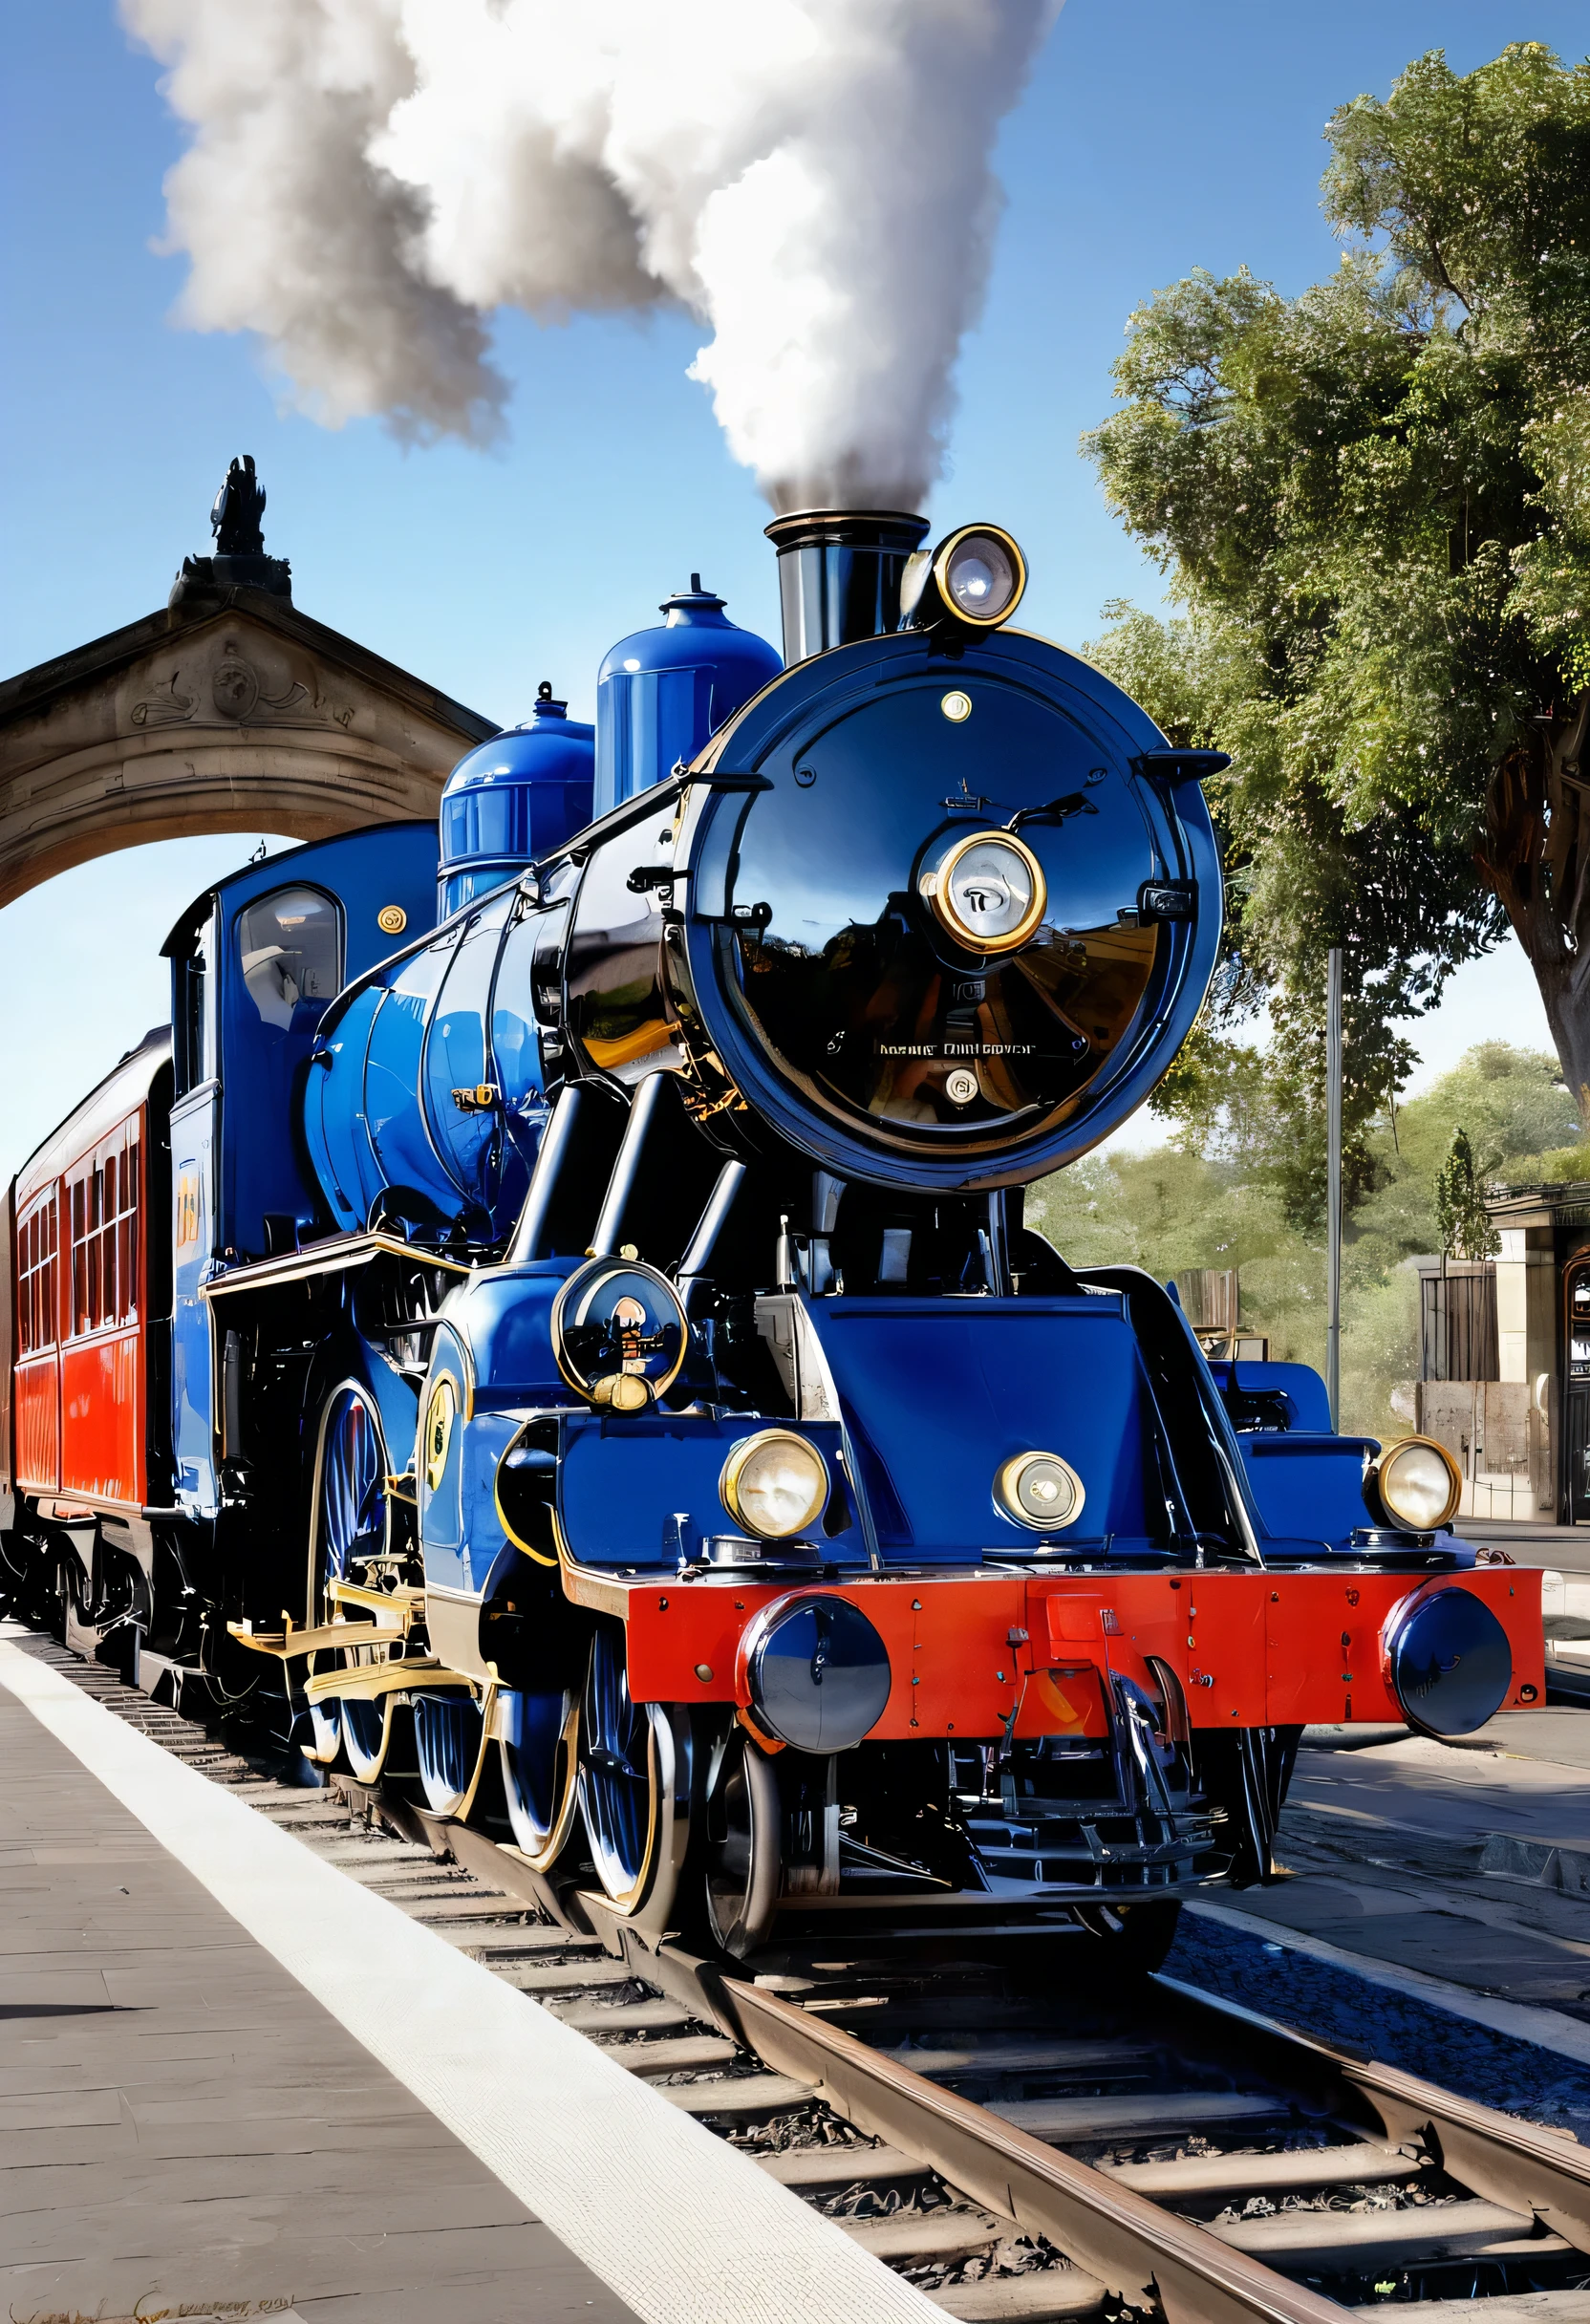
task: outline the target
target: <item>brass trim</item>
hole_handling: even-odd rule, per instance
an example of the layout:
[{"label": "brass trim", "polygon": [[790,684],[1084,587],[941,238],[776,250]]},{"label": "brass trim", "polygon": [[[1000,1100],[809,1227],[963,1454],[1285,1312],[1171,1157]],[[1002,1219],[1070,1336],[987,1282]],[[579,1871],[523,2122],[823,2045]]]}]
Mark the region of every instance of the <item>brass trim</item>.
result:
[{"label": "brass trim", "polygon": [[690,1326],[675,1286],[658,1270],[643,1260],[623,1259],[619,1254],[596,1254],[564,1281],[555,1297],[548,1327],[555,1360],[566,1384],[586,1403],[594,1403],[597,1382],[586,1383],[574,1375],[565,1358],[563,1321],[568,1300],[596,1269],[605,1266],[630,1268],[661,1288],[671,1302],[679,1323],[679,1344],[677,1359],[665,1377],[648,1383],[653,1401],[660,1398],[679,1376],[689,1345]]},{"label": "brass trim", "polygon": [[210,1301],[239,1291],[271,1288],[275,1285],[363,1267],[383,1254],[396,1255],[425,1268],[436,1268],[465,1278],[473,1271],[468,1265],[388,1235],[375,1232],[331,1238],[299,1251],[232,1268],[226,1275],[200,1286],[201,1296]]},{"label": "brass trim", "polygon": [[427,1489],[433,1495],[438,1491],[444,1474],[454,1429],[460,1410],[458,1385],[449,1373],[443,1372],[437,1380],[427,1399],[422,1436]]},{"label": "brass trim", "polygon": [[[564,1783],[545,1846],[535,1851],[525,1850],[513,1842],[507,1849],[536,1872],[548,1872],[563,1851],[580,1805],[578,1745],[579,1718],[578,1689],[569,1692],[569,1709],[556,1749],[564,1754]],[[501,1758],[505,1761],[509,1746],[500,1732],[493,1735]],[[496,1703],[512,1690],[503,1687],[493,1700],[493,1725],[496,1726]]]},{"label": "brass trim", "polygon": [[321,1701],[335,1698],[374,1701],[402,1691],[442,1689],[466,1691],[474,1695],[482,1689],[480,1681],[430,1661],[387,1661],[363,1668],[312,1674],[305,1680],[304,1690],[307,1701]]},{"label": "brass trim", "polygon": [[[932,578],[945,611],[956,620],[978,631],[991,631],[1004,624],[1015,613],[1024,593],[1028,576],[1026,561],[1018,542],[1002,527],[990,523],[973,523],[958,527],[933,552]],[[995,539],[1010,557],[1016,585],[1007,603],[998,613],[981,616],[967,613],[951,595],[948,584],[949,562],[953,553],[969,536],[981,535]]]},{"label": "brass trim", "polygon": [[[452,1821],[466,1822],[471,1813],[492,1746],[493,1716],[497,1689],[494,1681],[480,1689],[479,1697],[482,1711],[481,1741],[470,1781],[451,1818]],[[475,1691],[480,1682],[473,1682],[471,1691]]]},{"label": "brass trim", "polygon": [[[737,1442],[731,1449],[718,1481],[720,1500],[734,1521],[763,1539],[788,1539],[805,1531],[825,1514],[831,1492],[831,1480],[824,1455],[804,1436],[786,1428],[765,1429]],[[792,1443],[816,1463],[822,1477],[822,1496],[792,1525],[775,1529],[758,1523],[741,1506],[738,1493],[739,1481],[749,1459],[763,1447],[777,1443]]]},{"label": "brass trim", "polygon": [[[402,1641],[407,1635],[408,1625],[391,1628],[374,1625],[339,1623],[321,1627],[286,1630],[282,1633],[253,1632],[243,1624],[228,1621],[226,1630],[239,1644],[253,1650],[287,1661],[316,1652],[343,1648],[351,1644],[363,1646]],[[350,1640],[350,1630],[358,1634]]]},{"label": "brass trim", "polygon": [[[1429,1532],[1448,1523],[1460,1508],[1463,1482],[1461,1471],[1448,1449],[1433,1437],[1416,1433],[1400,1439],[1384,1449],[1371,1465],[1364,1480],[1365,1487],[1372,1489],[1386,1516],[1398,1526],[1415,1532]],[[1449,1497],[1439,1517],[1420,1523],[1399,1513],[1386,1495],[1383,1481],[1385,1471],[1403,1453],[1415,1446],[1435,1452],[1448,1472]]]},{"label": "brass trim", "polygon": [[[1038,858],[1018,834],[992,827],[968,833],[959,838],[935,865],[921,873],[917,887],[941,926],[957,945],[981,957],[993,957],[1012,952],[1025,945],[1042,923],[1047,908],[1046,879]],[[957,916],[949,898],[950,884],[956,868],[973,848],[993,843],[1008,849],[1023,860],[1032,882],[1032,900],[1016,928],[1001,937],[991,937],[968,928]]]},{"label": "brass trim", "polygon": [[[328,1575],[323,1585],[320,1574],[324,1515],[322,1492],[326,1440],[332,1410],[343,1393],[352,1392],[365,1408],[374,1426],[380,1453],[380,1467],[383,1479],[390,1473],[385,1435],[376,1405],[361,1382],[345,1377],[326,1396],[317,1429],[315,1457],[312,1474],[306,1583],[306,1611],[312,1622],[335,1577]],[[382,1555],[390,1549],[392,1521],[390,1498],[383,1490]]]},{"label": "brass trim", "polygon": [[500,1457],[493,1474],[493,1499],[496,1516],[507,1541],[524,1555],[539,1565],[552,1570],[558,1567],[559,1560],[555,1550],[550,1554],[538,1550],[521,1539],[505,1516],[500,1496],[500,1480],[503,1466],[524,1433],[523,1430],[512,1439]]},{"label": "brass trim", "polygon": [[[1034,1450],[1007,1458],[997,1473],[994,1488],[995,1499],[1002,1514],[1030,1530],[1044,1534],[1062,1532],[1075,1523],[1082,1514],[1085,1500],[1085,1487],[1072,1465],[1056,1453]],[[1040,1461],[1049,1463],[1063,1471],[1073,1486],[1075,1497],[1067,1516],[1038,1517],[1025,1510],[1020,1499],[1020,1484],[1022,1471]]]}]

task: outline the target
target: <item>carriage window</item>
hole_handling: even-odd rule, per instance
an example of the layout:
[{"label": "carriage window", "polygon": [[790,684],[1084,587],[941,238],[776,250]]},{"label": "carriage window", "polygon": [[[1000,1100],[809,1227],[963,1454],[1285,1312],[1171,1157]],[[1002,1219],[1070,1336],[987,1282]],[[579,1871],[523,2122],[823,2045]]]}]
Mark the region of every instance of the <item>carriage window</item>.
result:
[{"label": "carriage window", "polygon": [[56,1202],[53,1194],[23,1221],[17,1233],[19,1353],[26,1354],[53,1345],[56,1336]]},{"label": "carriage window", "polygon": [[78,1336],[107,1325],[136,1323],[139,1314],[137,1221],[140,1191],[139,1128],[135,1121],[117,1133],[69,1185],[72,1301],[71,1335]]},{"label": "carriage window", "polygon": [[329,896],[305,887],[281,890],[247,908],[238,917],[238,941],[243,981],[264,1022],[282,1029],[312,1030],[325,1004],[334,997],[341,985],[341,934],[338,908]]}]

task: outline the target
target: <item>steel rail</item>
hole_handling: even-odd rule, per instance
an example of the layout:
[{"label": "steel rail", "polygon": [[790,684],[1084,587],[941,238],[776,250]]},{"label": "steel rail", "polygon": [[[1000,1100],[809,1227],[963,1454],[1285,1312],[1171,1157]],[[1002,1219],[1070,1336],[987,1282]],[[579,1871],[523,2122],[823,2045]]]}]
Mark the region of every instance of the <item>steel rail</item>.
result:
[{"label": "steel rail", "polygon": [[[935,2082],[840,2027],[693,1953],[675,1938],[650,1945],[599,1896],[557,1891],[491,1840],[336,1777],[333,1781],[407,1836],[456,1848],[460,1862],[549,1910],[572,1928],[588,1927],[614,1958],[755,2054],[772,2074],[804,2083],[847,2122],[937,2172],[958,2192],[1052,2243],[1112,2297],[1138,2305],[1157,2297],[1171,2324],[1340,2324],[1348,2311],[1132,2187]],[[1472,2192],[1590,2254],[1590,2154],[1573,2140],[1508,2117],[1398,2069],[1351,2053],[1161,1973],[1150,1983],[1214,2033],[1229,2056],[1235,2034],[1245,2064],[1322,2112],[1355,2113],[1392,2146],[1417,2142],[1436,2165]]]},{"label": "steel rail", "polygon": [[1171,2324],[1343,2324],[1340,2305],[1280,2274],[1107,2176],[871,2049],[853,2035],[741,1979],[723,1980],[742,2037],[772,2069],[805,2080],[842,2117],[870,2135],[921,2157],[960,2191],[1053,2242],[1117,2298],[1146,2306],[1156,2292]]},{"label": "steel rail", "polygon": [[[1161,2307],[1168,2324],[1343,2324],[1351,2312],[1297,2275],[1361,2278],[1381,2269],[1416,2274],[1468,2257],[1512,2262],[1590,2252],[1590,2154],[1577,2143],[1162,1974],[1144,1981],[1168,2014],[1145,2019],[1144,2038],[1256,2077],[1288,2109],[1361,2135],[1364,2184],[1411,2179],[1434,2164],[1471,2202],[1445,2201],[1370,2215],[1304,2208],[1207,2227],[1169,2206],[1243,2189],[1302,2192],[1358,2184],[1353,2144],[1095,2165],[937,2081],[827,2017],[851,2006],[837,1988],[806,2009],[730,1965],[697,1956],[676,1938],[650,1936],[597,1897],[535,1871],[518,1852],[377,1785],[336,1774],[319,1796],[264,1777],[221,1742],[66,1650],[61,1660],[81,1685],[216,1781],[247,1784],[260,1810],[592,2035],[612,2041],[630,2069],[667,2077],[666,2097],[704,2120],[737,2127],[816,2100],[880,2146],[766,2148],[763,2164],[804,2194],[938,2174],[952,2204],[843,2224],[886,2261],[917,2268],[989,2250],[1006,2230],[1044,2238],[1069,2265],[949,2285],[934,2295],[949,2313],[980,2318],[1082,2316],[1112,2302]],[[1099,2066],[1098,2046],[1048,2024],[1026,2030],[1026,2045],[930,2040],[915,2053],[931,2072],[999,2071],[1000,2055],[1042,2069],[1055,2053]],[[1590,2324],[1590,2292],[1498,2293],[1463,2300],[1466,2323],[1491,2305],[1500,2324]],[[850,1964],[850,1980],[887,1977],[893,2025],[914,2006],[957,2008],[956,1996],[910,1995],[924,1983],[893,1950]],[[1110,2098],[1062,2101],[1097,2110],[1072,2142],[1120,2143],[1107,2122]],[[1454,2301],[1414,2304],[1426,2324],[1459,2324]],[[1190,2122],[1209,2093],[1162,2092],[1167,2122],[1185,2100]],[[600,1988],[649,1986],[656,2000],[600,2000]],[[334,1800],[355,1822],[330,1835]],[[746,2051],[766,2070],[745,2075]]]},{"label": "steel rail", "polygon": [[1305,2078],[1323,2096],[1331,2081],[1343,2083],[1359,2096],[1380,2130],[1393,2144],[1417,2138],[1449,2174],[1479,2195],[1535,2218],[1579,2250],[1590,2253],[1590,2152],[1572,2138],[1506,2116],[1404,2071],[1335,2047],[1248,2009],[1160,1973],[1153,1982],[1206,2017],[1243,2031],[1251,2051],[1269,2052],[1269,2072],[1295,2087]]}]

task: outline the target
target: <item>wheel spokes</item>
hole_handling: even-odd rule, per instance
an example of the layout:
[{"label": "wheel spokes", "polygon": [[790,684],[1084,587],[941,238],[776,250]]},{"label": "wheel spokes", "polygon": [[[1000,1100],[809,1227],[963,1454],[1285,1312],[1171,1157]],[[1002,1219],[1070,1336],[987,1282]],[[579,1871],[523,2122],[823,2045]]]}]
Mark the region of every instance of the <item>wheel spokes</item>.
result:
[{"label": "wheel spokes", "polygon": [[515,1840],[536,1869],[545,1869],[555,1860],[567,1838],[575,1808],[578,1718],[573,1694],[560,1690],[544,1692],[505,1692],[498,1697],[497,1721],[505,1798]]}]

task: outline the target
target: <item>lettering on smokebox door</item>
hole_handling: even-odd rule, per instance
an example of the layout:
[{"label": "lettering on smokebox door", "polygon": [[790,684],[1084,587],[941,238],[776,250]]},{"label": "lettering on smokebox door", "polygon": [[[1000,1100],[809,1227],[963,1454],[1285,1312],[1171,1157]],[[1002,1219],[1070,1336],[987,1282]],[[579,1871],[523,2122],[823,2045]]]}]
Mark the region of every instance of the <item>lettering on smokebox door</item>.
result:
[{"label": "lettering on smokebox door", "polygon": [[1037,1054],[1038,1044],[1030,1043],[991,1044],[962,1043],[892,1044],[877,1043],[874,1053],[882,1057],[938,1058],[1025,1056]]}]

